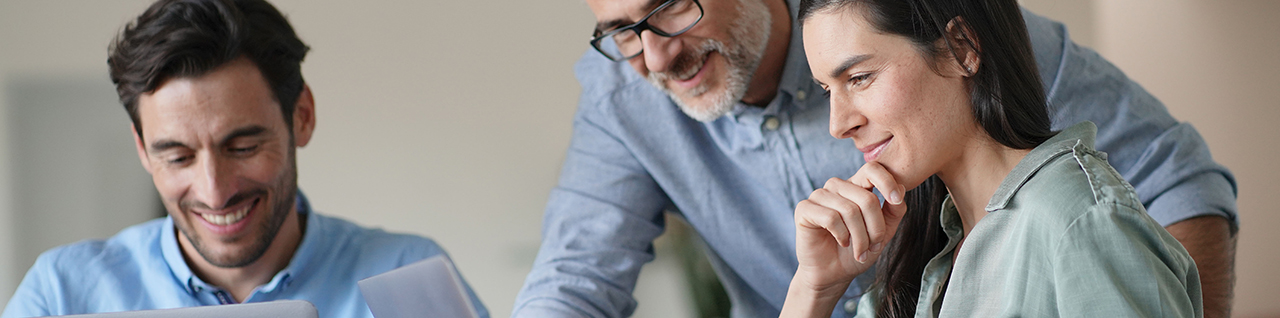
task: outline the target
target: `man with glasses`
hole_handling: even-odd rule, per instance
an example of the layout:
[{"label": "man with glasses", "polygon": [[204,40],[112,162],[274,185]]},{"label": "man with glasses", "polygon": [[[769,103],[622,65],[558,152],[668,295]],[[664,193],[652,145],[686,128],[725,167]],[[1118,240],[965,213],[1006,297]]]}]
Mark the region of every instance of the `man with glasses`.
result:
[{"label": "man with glasses", "polygon": [[[514,317],[619,317],[632,315],[637,305],[631,294],[642,265],[654,259],[652,241],[664,231],[664,210],[686,220],[706,242],[711,261],[731,297],[733,317],[777,317],[795,269],[793,206],[831,178],[849,178],[865,163],[854,144],[828,135],[829,104],[809,73],[794,15],[798,1],[760,0],[586,0],[598,21],[588,50],[574,69],[583,88],[571,143],[557,187],[551,193],[545,215],[542,248],[515,304]],[[1180,240],[1196,260],[1202,278],[1206,317],[1223,317],[1229,315],[1236,222],[1235,183],[1230,171],[1212,161],[1204,141],[1190,125],[1173,120],[1161,103],[1095,53],[1070,41],[1063,25],[1024,11],[1056,130],[1087,119],[1099,125],[1097,149],[1110,153],[1110,162],[1134,185],[1150,214]],[[832,317],[850,317],[873,274],[866,274],[849,287]]]}]

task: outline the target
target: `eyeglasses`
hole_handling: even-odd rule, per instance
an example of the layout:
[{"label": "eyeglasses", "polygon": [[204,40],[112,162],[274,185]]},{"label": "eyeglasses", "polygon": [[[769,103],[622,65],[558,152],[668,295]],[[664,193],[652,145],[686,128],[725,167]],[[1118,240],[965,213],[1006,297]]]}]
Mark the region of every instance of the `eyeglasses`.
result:
[{"label": "eyeglasses", "polygon": [[643,52],[643,44],[640,37],[643,31],[648,30],[659,36],[672,37],[682,34],[692,28],[703,16],[703,9],[698,0],[667,0],[636,23],[617,28],[607,31],[595,30],[590,42],[593,48],[613,61],[624,61],[639,55]]}]

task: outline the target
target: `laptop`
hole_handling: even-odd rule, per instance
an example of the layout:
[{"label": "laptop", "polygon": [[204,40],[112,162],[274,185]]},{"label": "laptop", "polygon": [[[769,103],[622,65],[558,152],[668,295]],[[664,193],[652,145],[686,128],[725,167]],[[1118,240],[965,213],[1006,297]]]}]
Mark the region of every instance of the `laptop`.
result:
[{"label": "laptop", "polygon": [[166,309],[121,312],[58,316],[59,317],[90,318],[166,318],[171,317],[210,318],[233,317],[270,317],[293,318],[318,318],[317,310],[310,302],[299,300],[284,300],[278,301],[239,304],[219,305]]},{"label": "laptop", "polygon": [[357,283],[374,317],[381,318],[424,317],[463,318],[479,318],[460,278],[449,259],[442,254],[381,274],[361,280]]}]

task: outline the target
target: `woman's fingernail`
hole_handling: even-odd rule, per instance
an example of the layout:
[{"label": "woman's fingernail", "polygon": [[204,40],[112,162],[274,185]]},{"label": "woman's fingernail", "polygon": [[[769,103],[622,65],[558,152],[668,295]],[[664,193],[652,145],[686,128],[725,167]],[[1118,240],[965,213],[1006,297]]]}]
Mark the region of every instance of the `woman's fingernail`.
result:
[{"label": "woman's fingernail", "polygon": [[894,190],[894,191],[890,193],[889,198],[890,203],[896,205],[902,204],[902,192],[899,190]]},{"label": "woman's fingernail", "polygon": [[871,251],[874,252],[880,252],[883,248],[884,244],[882,243],[878,243],[874,245],[873,244]]},{"label": "woman's fingernail", "polygon": [[868,252],[869,251],[864,251],[857,256],[857,261],[860,263],[865,263]]}]

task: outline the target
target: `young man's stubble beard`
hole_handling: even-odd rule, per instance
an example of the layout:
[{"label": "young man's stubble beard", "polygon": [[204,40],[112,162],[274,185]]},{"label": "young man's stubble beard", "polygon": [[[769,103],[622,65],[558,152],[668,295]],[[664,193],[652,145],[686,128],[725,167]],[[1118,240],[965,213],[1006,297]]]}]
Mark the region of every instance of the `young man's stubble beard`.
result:
[{"label": "young man's stubble beard", "polygon": [[[761,0],[738,0],[737,8],[741,15],[731,23],[729,31],[731,45],[712,39],[707,39],[693,50],[684,52],[676,57],[672,62],[671,72],[651,72],[647,78],[651,83],[669,95],[685,114],[696,120],[704,122],[712,121],[730,112],[736,103],[743,98],[754,73],[759,65],[768,42],[771,23],[771,16],[768,8]],[[669,79],[685,79],[694,75],[706,61],[702,59],[711,51],[719,52],[725,59],[727,63],[726,77],[718,80],[723,81],[724,89],[718,92],[710,91],[707,83],[709,79],[705,79],[684,96],[679,95],[666,86]],[[683,99],[700,97],[705,94],[711,94],[705,103]]]},{"label": "young man's stubble beard", "polygon": [[[266,205],[267,211],[270,215],[267,220],[258,227],[255,242],[245,250],[237,251],[228,255],[218,255],[211,252],[203,243],[200,236],[192,229],[188,229],[184,225],[177,226],[182,235],[186,236],[200,256],[212,265],[223,268],[236,268],[246,266],[261,258],[269,248],[295,203],[297,190],[296,183],[296,171],[295,148],[290,141],[289,156],[289,168],[274,180],[273,185],[278,195],[270,197],[270,201]],[[268,192],[264,189],[249,190],[250,193],[264,194]],[[181,208],[188,212],[190,203],[180,203]],[[188,220],[190,226],[198,220]],[[259,198],[268,196],[262,194]]]}]

